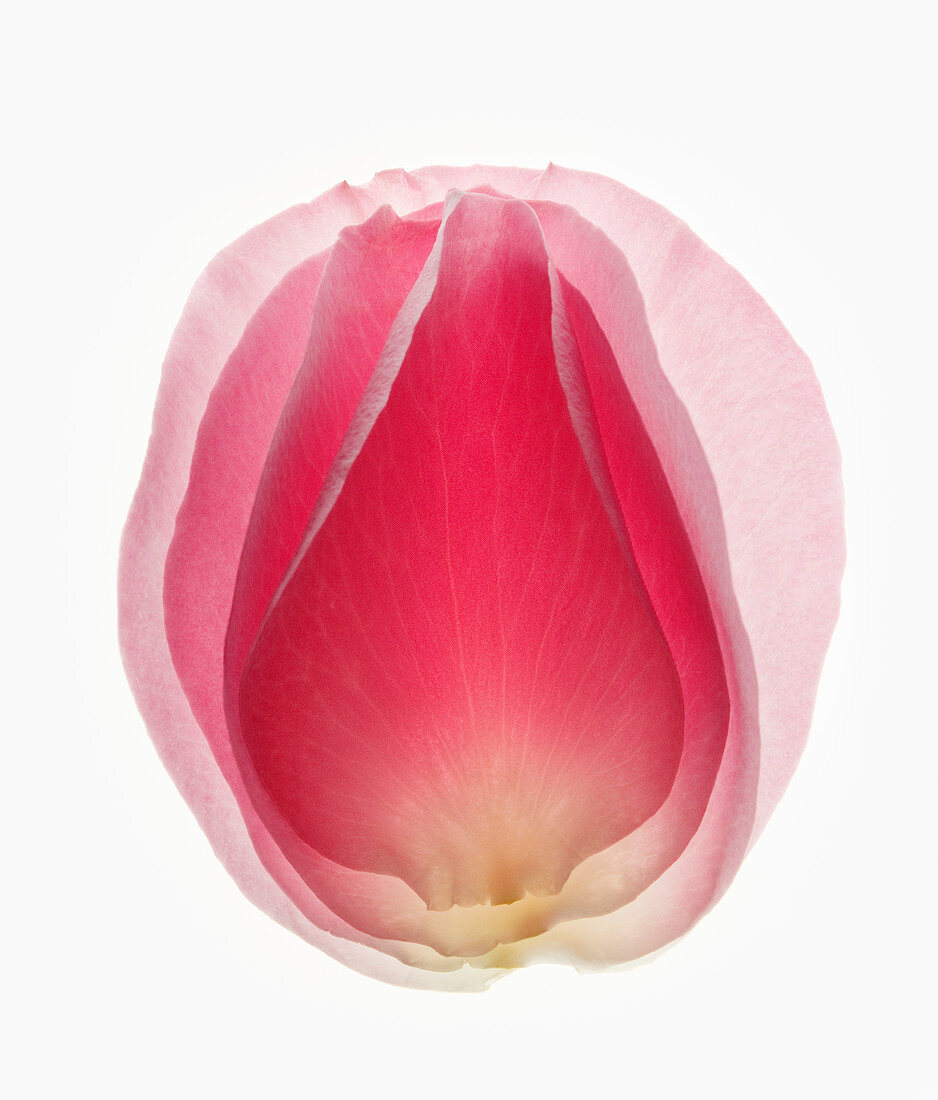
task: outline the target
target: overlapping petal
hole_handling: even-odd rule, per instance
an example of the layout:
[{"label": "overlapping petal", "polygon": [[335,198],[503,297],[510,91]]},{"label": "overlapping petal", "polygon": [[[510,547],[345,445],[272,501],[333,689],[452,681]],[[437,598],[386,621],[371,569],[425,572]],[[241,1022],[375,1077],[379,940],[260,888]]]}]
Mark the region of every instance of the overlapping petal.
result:
[{"label": "overlapping petal", "polygon": [[584,967],[629,962],[684,933],[721,895],[791,774],[807,730],[819,668],[836,614],[843,545],[838,452],[810,365],[756,293],[672,215],[611,180],[551,167],[546,171],[479,168],[383,173],[365,188],[341,187],[260,227],[217,258],[194,292],[167,357],[146,467],[124,538],[121,584],[122,651],[140,706],[165,763],[242,890],[277,919],[357,968],[400,983],[471,989],[524,962],[558,958]]}]

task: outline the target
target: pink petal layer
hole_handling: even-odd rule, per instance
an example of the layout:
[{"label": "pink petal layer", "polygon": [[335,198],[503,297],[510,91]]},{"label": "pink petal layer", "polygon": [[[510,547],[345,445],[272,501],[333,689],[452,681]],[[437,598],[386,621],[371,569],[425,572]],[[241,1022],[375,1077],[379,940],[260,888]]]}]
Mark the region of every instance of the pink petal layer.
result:
[{"label": "pink petal layer", "polygon": [[[531,177],[522,197],[568,203],[603,230],[627,258],[643,297],[662,372],[644,391],[630,381],[630,390],[652,438],[696,551],[712,558],[708,587],[715,610],[727,617],[721,637],[724,651],[736,650],[739,700],[716,789],[701,829],[684,857],[641,900],[641,909],[623,909],[623,936],[610,939],[605,961],[635,958],[685,931],[722,893],[790,778],[806,738],[818,676],[837,613],[844,556],[842,489],[838,448],[809,362],[759,295],[673,215],[612,180],[554,167]],[[585,247],[577,263],[562,254],[563,239],[552,240],[545,225],[552,257],[587,299],[618,356],[629,335],[621,330],[620,283],[608,283],[605,270]],[[499,169],[440,170],[441,191],[458,175],[459,186],[499,185]],[[583,920],[584,936],[568,942],[569,952],[593,952],[596,945]],[[423,197],[432,201],[435,168],[418,171]],[[698,867],[709,868],[703,884],[696,888]],[[673,922],[656,918],[658,910],[674,914]],[[399,211],[411,209],[403,195]],[[717,560],[725,543],[724,566]]]},{"label": "pink petal layer", "polygon": [[[152,738],[166,766],[226,868],[247,896],[276,920],[346,964],[393,983],[459,989],[481,989],[497,972],[478,977],[470,972],[430,973],[404,964],[384,952],[397,948],[412,964],[435,965],[431,956],[401,945],[382,945],[380,952],[354,940],[364,938],[320,906],[317,924],[301,913],[259,860],[230,784],[223,775],[194,716],[172,663],[165,633],[163,602],[163,566],[187,483],[197,433],[208,397],[243,329],[273,287],[294,266],[331,243],[342,226],[360,220],[374,205],[344,184],[306,206],[293,208],[246,234],[215,259],[195,287],[175,333],[164,366],[145,467],[123,536],[119,588],[121,648],[129,680]],[[236,447],[230,452],[239,467]]]},{"label": "pink petal layer", "polygon": [[309,341],[300,373],[283,409],[279,430],[272,440],[250,524],[244,542],[227,643],[227,676],[237,684],[248,652],[265,613],[293,559],[324,484],[396,318],[426,261],[438,232],[438,222],[402,222],[385,206],[361,227],[343,233],[334,248],[304,336]]},{"label": "pink petal layer", "polygon": [[[355,937],[355,929],[392,939],[405,939],[438,946],[448,955],[485,952],[502,939],[518,938],[539,914],[498,911],[502,921],[479,920],[474,913],[429,914],[420,899],[398,879],[353,871],[331,862],[273,822],[269,830],[260,821],[232,757],[231,736],[223,714],[219,687],[227,611],[233,598],[234,580],[247,530],[247,517],[271,444],[278,411],[299,363],[304,359],[313,380],[321,376],[320,365],[304,344],[315,287],[305,271],[320,270],[324,256],[292,271],[259,310],[227,364],[207,407],[193,461],[189,486],[178,520],[166,568],[167,631],[175,654],[176,668],[197,718],[236,797],[263,865],[305,915],[336,934]],[[377,243],[397,231],[384,215],[346,235],[330,256],[330,279],[340,288],[355,280],[355,263],[365,260],[385,272],[388,265],[407,267],[407,252],[392,256]],[[301,383],[290,400],[307,402],[310,413],[320,412],[314,395]],[[416,949],[406,944],[384,943],[384,949],[413,962]],[[422,965],[438,967],[455,965],[425,951]],[[414,246],[414,235],[403,227],[395,239],[408,250]],[[330,287],[319,285],[320,307],[330,300]],[[339,309],[335,319],[344,324],[351,315]],[[398,338],[397,365],[406,342]],[[353,926],[336,920],[323,903]],[[324,438],[310,429],[309,438]],[[243,423],[248,431],[232,430]],[[296,426],[295,416],[284,419]]]},{"label": "pink petal layer", "polygon": [[[252,840],[266,868],[307,917],[334,934],[371,942],[359,933],[361,919],[350,926],[325,907],[322,897],[309,890],[276,842],[278,835],[259,819],[237,768],[222,700],[224,639],[251,509],[266,460],[265,477],[273,468],[281,477],[285,467],[270,463],[271,442],[280,419],[285,400],[305,393],[302,383],[290,391],[301,362],[326,384],[326,394],[336,397],[323,362],[309,354],[310,317],[314,310],[328,308],[335,285],[344,286],[353,279],[358,247],[383,266],[386,256],[370,247],[396,228],[404,233],[394,260],[406,271],[407,248],[414,245],[413,228],[378,214],[367,224],[344,235],[330,253],[326,279],[321,279],[327,255],[316,256],[289,273],[254,315],[215,387],[199,431],[189,483],[167,559],[164,592],[167,635],[178,675],[200,726],[238,802]],[[400,906],[399,894],[407,889],[386,879],[355,874],[314,854],[318,875],[314,880],[326,900],[335,897],[352,911],[375,909],[374,895],[391,892],[387,904]],[[383,944],[384,949],[412,961],[419,954],[426,966],[441,967],[455,965],[409,946]],[[319,334],[332,331],[320,316]],[[347,342],[341,346],[347,355],[352,350]]]},{"label": "pink petal layer", "polygon": [[[365,439],[326,517],[321,517],[255,643],[240,689],[241,730],[262,786],[301,839],[338,863],[401,877],[434,908],[513,901],[525,893],[554,894],[581,860],[633,830],[659,807],[670,788],[681,750],[683,711],[677,675],[627,545],[621,545],[583,457],[554,361],[547,259],[538,223],[527,205],[471,195],[454,204],[443,229],[436,283],[381,412],[364,437],[353,422],[348,435]],[[285,450],[294,452],[310,433],[285,419],[280,428]],[[363,410],[381,400],[366,392]]]},{"label": "pink petal layer", "polygon": [[[621,841],[578,866],[558,904],[555,920],[618,909],[648,887],[682,852],[694,834],[705,811],[724,752],[732,698],[738,709],[734,655],[730,651],[725,662],[706,591],[689,541],[656,454],[623,380],[660,373],[646,324],[640,295],[621,256],[613,254],[621,280],[619,302],[629,339],[616,358],[584,297],[561,275],[559,282],[582,360],[599,441],[642,577],[674,659],[681,683],[685,713],[684,748],[677,776],[664,806],[651,819]],[[573,239],[592,231],[571,209],[534,204],[536,211],[554,243],[565,233]]]},{"label": "pink petal layer", "polygon": [[[144,474],[125,533],[121,566],[121,637],[129,677],[160,754],[231,873],[250,897],[277,919],[343,960],[387,980],[454,988],[474,987],[497,971],[424,975],[358,943],[342,943],[322,934],[316,924],[396,954],[416,966],[452,966],[428,949],[367,939],[328,911],[265,836],[240,788],[241,808],[268,863],[277,865],[278,886],[258,862],[230,788],[208,751],[169,659],[162,618],[162,565],[186,483],[198,424],[209,392],[245,323],[270,289],[294,265],[332,242],[341,225],[358,222],[385,201],[401,214],[433,219],[448,188],[482,186],[526,198],[569,203],[604,230],[618,248],[594,240],[582,249],[569,227],[552,231],[546,208],[538,209],[558,269],[581,291],[620,363],[627,363],[630,339],[630,265],[641,293],[662,369],[626,379],[671,487],[710,595],[734,700],[730,734],[715,792],[696,838],[657,883],[615,914],[566,922],[520,949],[503,948],[475,963],[495,967],[545,956],[587,963],[631,959],[682,933],[719,895],[787,783],[804,742],[820,665],[836,615],[843,556],[842,508],[838,452],[811,368],[760,297],[667,211],[608,179],[551,167],[546,172],[478,167],[383,173],[365,188],[341,187],[260,227],[220,255],[194,290],[167,357]],[[399,880],[336,868],[333,890],[343,874],[359,875],[359,907],[387,931],[399,927]],[[212,600],[206,668],[218,666],[218,624],[224,618],[224,584]],[[505,921],[512,939],[544,928],[548,921]],[[670,802],[632,836],[638,836],[667,814]],[[756,829],[750,828],[757,783]],[[218,400],[215,414],[225,416],[226,401]],[[424,914],[427,922],[452,914]]]},{"label": "pink petal layer", "polygon": [[[840,454],[812,365],[768,306],[746,281],[667,210],[607,178],[551,166],[536,183],[536,197],[568,204],[603,231],[626,256],[644,298],[647,316],[664,377],[692,424],[718,494],[737,605],[750,640],[757,679],[760,756],[758,800],[752,838],[757,837],[794,772],[807,735],[820,670],[839,609],[839,589],[845,558]],[[614,295],[591,270],[586,249],[575,272],[569,264],[564,270],[591,303],[611,342],[617,310]],[[679,476],[664,466],[673,488]]]}]

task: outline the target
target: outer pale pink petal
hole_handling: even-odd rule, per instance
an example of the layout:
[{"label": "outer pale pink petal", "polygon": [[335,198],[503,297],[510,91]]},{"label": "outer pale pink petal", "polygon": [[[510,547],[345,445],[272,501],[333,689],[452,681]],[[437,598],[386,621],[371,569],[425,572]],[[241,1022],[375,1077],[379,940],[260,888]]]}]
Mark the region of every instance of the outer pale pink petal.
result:
[{"label": "outer pale pink petal", "polygon": [[[605,177],[551,166],[537,182],[536,197],[569,204],[605,232],[625,255],[641,290],[662,370],[695,431],[710,468],[719,499],[738,607],[752,646],[759,693],[760,779],[753,840],[757,837],[793,774],[807,735],[820,670],[837,615],[845,552],[840,454],[816,376],[809,361],[768,306],[743,277],[702,242],[684,223],[650,200]],[[585,246],[578,264],[564,271],[586,296],[610,339],[616,326],[615,292],[592,266]],[[671,484],[680,483],[680,470],[668,468]]]},{"label": "outer pale pink petal", "polygon": [[450,190],[470,191],[479,188],[493,189],[505,195],[521,198],[532,197],[542,171],[522,168],[476,165],[467,167],[434,166],[422,168],[412,172],[397,170],[381,172],[370,182],[357,189],[359,193],[378,203],[388,203],[401,215],[411,214],[426,206],[440,202]]},{"label": "outer pale pink petal", "polygon": [[164,763],[228,871],[248,897],[279,922],[352,967],[394,983],[445,988],[481,988],[494,974],[487,974],[482,982],[466,971],[450,974],[434,974],[414,969],[381,952],[328,935],[302,915],[264,869],[252,845],[234,797],[207,745],[176,675],[166,640],[163,611],[163,569],[178,510],[186,489],[196,435],[211,390],[245,326],[270,291],[294,265],[330,244],[343,225],[360,221],[374,207],[370,200],[343,184],[308,205],[293,208],[254,229],[218,255],[197,283],[175,332],[164,365],[146,461],[122,540],[119,588],[120,644],[129,680],[151,736]]}]

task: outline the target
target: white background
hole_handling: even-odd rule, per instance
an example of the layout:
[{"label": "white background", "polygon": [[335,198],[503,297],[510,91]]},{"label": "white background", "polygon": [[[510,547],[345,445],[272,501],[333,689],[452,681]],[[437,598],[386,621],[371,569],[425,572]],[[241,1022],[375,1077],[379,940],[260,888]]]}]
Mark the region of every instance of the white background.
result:
[{"label": "white background", "polygon": [[[507,0],[438,0],[415,3],[103,3],[19,5],[4,29],[4,169],[3,326],[4,614],[3,830],[8,893],[4,906],[5,1093],[11,1097],[703,1097],[914,1097],[934,1095],[935,749],[935,206],[933,42],[925,3],[733,2],[524,5]],[[141,464],[162,355],[190,286],[211,255],[254,223],[345,178],[362,183],[380,168],[477,161],[541,166],[549,160],[617,177],[673,209],[761,290],[815,362],[845,454],[850,557],[843,612],[822,685],[811,742],[788,795],[727,896],[691,935],[648,967],[589,978],[551,966],[517,973],[479,996],[400,991],[346,970],[256,912],[229,880],[155,757],[124,682],[114,639],[117,540]]]}]

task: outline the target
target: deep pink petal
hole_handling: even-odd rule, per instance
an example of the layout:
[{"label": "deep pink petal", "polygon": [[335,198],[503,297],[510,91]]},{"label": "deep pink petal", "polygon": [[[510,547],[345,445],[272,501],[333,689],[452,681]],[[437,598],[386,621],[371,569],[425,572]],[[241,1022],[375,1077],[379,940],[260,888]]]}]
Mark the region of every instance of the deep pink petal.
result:
[{"label": "deep pink petal", "polygon": [[237,681],[260,623],[297,550],[313,510],[395,320],[426,261],[436,237],[438,222],[402,222],[386,206],[360,227],[344,232],[335,246],[306,331],[308,340],[302,369],[283,407],[280,427],[272,440],[243,547],[226,654],[229,677]]},{"label": "deep pink petal", "polygon": [[583,457],[554,361],[546,258],[537,221],[525,205],[469,196],[455,206],[444,229],[437,284],[381,412],[368,431],[331,507],[317,522],[253,649],[240,692],[242,732],[267,794],[304,841],[338,862],[403,878],[435,908],[556,892],[577,862],[635,828],[660,806],[670,787],[681,749],[682,705],[675,670],[626,545],[620,543]]},{"label": "deep pink petal", "polygon": [[[687,582],[693,588],[694,563],[687,560],[686,546],[668,549],[668,539],[683,538],[679,521],[672,513],[669,533],[665,534],[660,509],[674,506],[654,499],[656,487],[642,499],[629,501],[630,523],[640,537],[643,514],[651,518],[653,546],[639,547],[645,567],[658,565],[659,575],[669,582],[656,588],[655,599],[678,607],[667,628],[671,641],[684,655],[683,679],[697,666],[698,682],[684,683],[684,692],[695,708],[690,736],[694,752],[684,751],[683,773],[693,777],[667,816],[658,815],[627,840],[578,867],[561,895],[547,898],[528,898],[523,905],[479,912],[467,911],[427,914],[387,878],[353,883],[348,873],[305,846],[290,845],[291,836],[277,835],[316,892],[357,927],[380,935],[424,941],[448,953],[481,954],[497,942],[509,942],[541,931],[562,918],[606,911],[631,898],[670,862],[691,835],[706,801],[722,746],[721,736],[725,729],[725,691],[719,682],[709,686],[716,711],[709,732],[699,716],[705,708],[706,695],[700,686],[710,674],[720,681],[719,670],[708,669],[705,655],[698,652],[695,618],[709,622],[707,613],[687,606],[686,585],[673,582],[687,573]],[[647,468],[649,445],[633,413],[614,406],[605,419],[613,421],[612,437],[617,438],[620,417],[623,437],[639,448],[638,467],[635,456],[624,458],[626,481],[638,487],[657,485]],[[301,420],[293,428],[305,440],[315,435],[313,421],[307,428]]]}]

